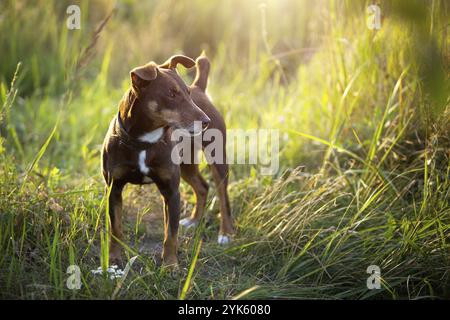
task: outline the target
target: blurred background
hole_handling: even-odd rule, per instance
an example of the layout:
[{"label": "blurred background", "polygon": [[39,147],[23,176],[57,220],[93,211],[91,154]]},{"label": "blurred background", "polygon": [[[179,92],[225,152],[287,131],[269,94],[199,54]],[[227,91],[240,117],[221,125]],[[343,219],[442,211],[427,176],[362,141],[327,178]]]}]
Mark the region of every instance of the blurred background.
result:
[{"label": "blurred background", "polygon": [[[26,297],[16,279],[52,284],[51,296],[63,297],[66,293],[63,288],[64,261],[75,260],[91,267],[97,263],[98,252],[86,245],[86,236],[100,248],[104,248],[98,235],[103,183],[100,173],[100,147],[110,119],[116,114],[118,102],[129,85],[129,70],[152,60],[161,63],[174,54],[182,53],[194,58],[204,50],[213,63],[208,90],[230,129],[272,128],[280,130],[280,171],[273,177],[258,176],[258,166],[232,166],[230,193],[242,243],[254,241],[252,247],[253,256],[241,264],[242,274],[235,275],[235,286],[224,292],[215,290],[231,271],[201,274],[215,283],[211,295],[206,283],[198,283],[191,296],[201,298],[230,297],[257,284],[263,289],[248,297],[336,297],[367,298],[378,294],[384,297],[449,296],[448,272],[450,127],[449,94],[450,50],[449,2],[444,0],[399,0],[385,1],[315,0],[140,1],[126,0],[109,1],[1,0],[0,5],[0,153],[2,231],[2,258],[0,262],[11,272],[0,276],[0,284],[8,289],[6,295]],[[377,294],[352,284],[365,274],[365,265],[375,262],[392,271],[384,280],[383,289]],[[74,4],[81,8],[81,30],[69,30],[67,7]],[[177,297],[177,284],[151,279],[156,282],[163,298]],[[369,5],[377,5],[380,10],[380,28],[368,28]],[[26,248],[37,256],[43,271],[26,272],[32,266]],[[194,201],[192,192],[183,184],[184,205],[189,211]],[[25,226],[19,233],[13,231],[17,215],[26,211]],[[64,230],[57,220],[48,217],[65,215],[72,225],[72,231]],[[188,84],[192,81],[195,71],[178,69]],[[9,237],[23,240],[19,254],[9,242]],[[144,207],[130,205],[131,211],[153,211],[147,202]],[[211,220],[204,234],[214,234],[217,223]],[[217,213],[217,205],[213,197],[209,212]],[[248,256],[246,249],[236,249],[233,254]],[[143,233],[136,225],[133,235],[137,238]],[[147,297],[157,293],[141,288]],[[83,292],[80,297],[92,297],[92,293]],[[261,255],[267,258],[261,266]]]},{"label": "blurred background", "polygon": [[[376,124],[383,115],[383,110],[395,84],[403,73],[400,92],[403,100],[398,108],[404,121],[413,110],[420,128],[436,120],[448,103],[448,71],[449,67],[448,4],[444,1],[380,1],[381,30],[370,30],[367,26],[369,1],[257,1],[144,1],[38,1],[31,5],[29,1],[2,1],[0,24],[2,32],[0,39],[1,53],[0,76],[4,101],[8,86],[14,74],[18,61],[22,63],[16,84],[19,89],[18,106],[11,115],[20,145],[42,139],[52,128],[60,107],[68,111],[61,114],[63,123],[70,126],[69,132],[59,132],[59,146],[64,145],[65,161],[77,160],[80,141],[86,141],[89,151],[97,150],[109,118],[113,114],[122,92],[128,85],[128,71],[151,60],[161,63],[174,53],[183,53],[194,58],[204,49],[213,62],[210,92],[230,127],[250,128],[259,127],[289,128],[316,135],[326,139],[342,137],[350,144],[358,145],[373,134],[370,124]],[[301,143],[294,140],[283,145],[288,165],[297,165],[307,160]],[[66,9],[71,4],[78,4],[81,10],[81,30],[68,30]],[[47,101],[65,93],[70,95],[72,103],[60,102],[65,106]],[[24,157],[29,149],[16,145]],[[185,78],[189,82],[195,73],[189,70]],[[361,136],[355,140],[353,128]],[[391,112],[387,121],[396,118]]]}]

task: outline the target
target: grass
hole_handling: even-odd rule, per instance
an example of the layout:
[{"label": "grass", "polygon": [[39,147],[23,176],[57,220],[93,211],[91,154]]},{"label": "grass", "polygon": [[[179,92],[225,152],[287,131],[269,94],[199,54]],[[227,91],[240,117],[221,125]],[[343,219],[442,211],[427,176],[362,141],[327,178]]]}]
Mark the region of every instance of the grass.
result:
[{"label": "grass", "polygon": [[[382,27],[378,32],[367,29],[365,11],[368,2],[339,1],[268,1],[261,8],[258,1],[194,2],[156,1],[80,2],[83,29],[70,31],[65,26],[67,1],[43,1],[33,7],[22,1],[5,1],[0,4],[0,29],[10,31],[1,33],[0,92],[0,298],[7,299],[259,299],[266,298],[397,299],[450,298],[450,178],[449,43],[448,23],[449,5],[444,1],[381,1]],[[123,281],[91,274],[90,270],[107,266],[109,229],[103,182],[100,172],[100,145],[110,120],[117,111],[117,103],[128,85],[128,70],[151,59],[160,62],[178,51],[196,57],[204,48],[213,62],[208,90],[230,128],[272,128],[280,130],[280,171],[274,176],[260,176],[258,166],[231,165],[230,199],[238,231],[233,243],[225,248],[217,246],[218,206],[214,188],[210,192],[207,212],[197,231],[180,234],[180,271],[173,273],[157,265],[162,238],[161,203],[155,186],[128,186],[125,192],[125,250],[128,257],[138,256]],[[69,290],[66,285],[69,265],[80,266],[82,285],[81,290]],[[369,265],[381,267],[381,290],[369,290],[366,285]],[[182,183],[182,214],[190,214],[195,200],[191,188]],[[194,74],[180,70],[188,83]],[[202,169],[206,177],[212,183],[208,170]]]}]

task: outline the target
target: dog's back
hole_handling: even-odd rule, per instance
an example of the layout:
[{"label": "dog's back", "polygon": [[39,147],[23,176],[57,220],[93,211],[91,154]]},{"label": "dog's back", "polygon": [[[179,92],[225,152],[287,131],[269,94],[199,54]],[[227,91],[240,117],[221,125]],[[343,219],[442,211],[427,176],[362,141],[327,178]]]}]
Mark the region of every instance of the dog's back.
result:
[{"label": "dog's back", "polygon": [[210,69],[210,62],[207,56],[204,53],[196,59],[196,76],[193,82],[190,87],[191,89],[191,96],[196,105],[211,119],[211,122],[209,128],[214,128],[219,130],[223,133],[224,143],[225,143],[226,132],[226,128],[224,120],[222,116],[214,106],[210,98],[206,93],[207,86],[209,73]]},{"label": "dog's back", "polygon": [[[214,106],[210,98],[206,93],[210,64],[209,59],[203,54],[196,59],[196,65],[197,73],[195,79],[190,87],[191,91],[191,97],[195,103],[211,120],[208,129],[216,129],[220,131],[222,137],[221,150],[216,150],[222,155],[222,159],[215,159],[221,162],[210,163],[210,167],[212,171],[212,175],[216,184],[217,192],[220,200],[221,212],[221,223],[218,241],[219,244],[228,244],[231,238],[229,236],[234,233],[234,229],[231,216],[231,210],[227,191],[229,170],[228,169],[226,150],[226,128],[224,118]],[[203,141],[203,149],[212,142],[207,141]]]}]

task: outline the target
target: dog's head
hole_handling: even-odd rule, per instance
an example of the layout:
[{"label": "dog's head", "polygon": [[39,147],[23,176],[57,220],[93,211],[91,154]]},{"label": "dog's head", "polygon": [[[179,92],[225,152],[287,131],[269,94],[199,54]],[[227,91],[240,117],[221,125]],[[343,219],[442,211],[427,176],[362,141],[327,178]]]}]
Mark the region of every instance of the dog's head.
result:
[{"label": "dog's head", "polygon": [[139,101],[138,106],[133,112],[136,112],[136,116],[147,118],[153,123],[159,126],[171,126],[188,130],[190,134],[198,134],[198,127],[194,126],[194,122],[202,122],[201,129],[205,129],[208,125],[210,121],[208,117],[192,100],[190,94],[190,90],[175,70],[178,63],[189,69],[196,64],[192,59],[182,55],[173,56],[161,65],[151,62],[147,64],[133,69],[130,73],[132,88]]}]

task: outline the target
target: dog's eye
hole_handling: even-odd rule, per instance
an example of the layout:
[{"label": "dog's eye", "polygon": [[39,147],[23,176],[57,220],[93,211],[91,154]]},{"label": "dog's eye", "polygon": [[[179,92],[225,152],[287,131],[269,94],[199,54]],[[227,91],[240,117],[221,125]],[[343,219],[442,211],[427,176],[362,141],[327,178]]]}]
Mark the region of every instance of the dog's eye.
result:
[{"label": "dog's eye", "polygon": [[176,91],[178,90],[172,89],[171,89],[169,93],[169,95],[171,98],[175,98],[176,97],[178,92]]}]

